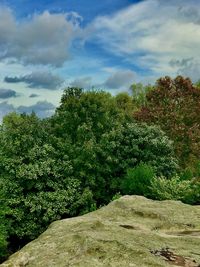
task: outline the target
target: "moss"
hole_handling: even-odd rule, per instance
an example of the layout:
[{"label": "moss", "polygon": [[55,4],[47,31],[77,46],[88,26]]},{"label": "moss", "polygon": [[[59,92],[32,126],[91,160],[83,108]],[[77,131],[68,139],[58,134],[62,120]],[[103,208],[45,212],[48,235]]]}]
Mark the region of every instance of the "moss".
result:
[{"label": "moss", "polygon": [[[130,267],[154,267],[169,266],[164,259],[151,253],[151,251],[161,250],[165,248],[169,248],[177,255],[183,256],[200,263],[200,252],[199,254],[200,241],[200,207],[187,205],[177,201],[154,201],[138,196],[126,196],[114,201],[107,206],[83,216],[57,221],[50,225],[49,229],[43,233],[40,237],[27,245],[19,252],[10,257],[8,261],[1,265],[1,267],[17,267],[21,266],[34,267],[60,267],[64,266],[77,267],[119,267],[123,266]],[[20,258],[26,258],[25,266],[21,260],[21,265],[17,266],[16,263],[20,262]]]}]

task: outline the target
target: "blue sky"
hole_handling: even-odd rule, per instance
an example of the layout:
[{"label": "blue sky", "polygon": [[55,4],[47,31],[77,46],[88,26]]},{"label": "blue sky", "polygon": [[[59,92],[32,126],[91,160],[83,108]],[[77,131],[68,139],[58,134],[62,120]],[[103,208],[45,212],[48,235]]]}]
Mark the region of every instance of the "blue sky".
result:
[{"label": "blue sky", "polygon": [[194,82],[200,79],[200,2],[195,0],[170,0],[166,1],[160,0],[145,0],[141,1],[121,0],[44,0],[37,1],[24,0],[0,0],[0,120],[9,111],[29,112],[33,110],[41,117],[51,115],[58,104],[64,88],[68,86],[79,86],[87,89],[92,87],[105,89],[115,94],[121,91],[127,91],[131,84],[136,82],[153,83],[161,76],[168,75],[175,76],[179,74],[190,77]]}]

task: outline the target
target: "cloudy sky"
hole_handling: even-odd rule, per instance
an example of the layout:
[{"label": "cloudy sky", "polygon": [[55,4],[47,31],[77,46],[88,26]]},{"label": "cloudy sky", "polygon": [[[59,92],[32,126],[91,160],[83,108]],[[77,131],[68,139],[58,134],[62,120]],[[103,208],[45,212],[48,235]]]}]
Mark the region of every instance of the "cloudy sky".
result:
[{"label": "cloudy sky", "polygon": [[175,76],[179,74],[190,77],[194,82],[200,79],[200,0],[145,0],[141,1],[125,0],[44,0],[37,1],[29,0],[0,0],[0,120],[9,111],[29,112],[33,110],[41,117],[51,115],[55,108],[59,103],[63,88],[70,86],[77,86],[87,88],[95,87],[107,90],[113,93],[128,90],[130,84],[137,82],[152,83],[161,76],[166,75]]}]

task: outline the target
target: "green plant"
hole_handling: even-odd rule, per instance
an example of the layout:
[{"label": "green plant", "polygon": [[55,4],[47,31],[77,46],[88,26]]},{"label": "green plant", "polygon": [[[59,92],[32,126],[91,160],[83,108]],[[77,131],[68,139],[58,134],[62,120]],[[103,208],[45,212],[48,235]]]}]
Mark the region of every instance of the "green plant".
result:
[{"label": "green plant", "polygon": [[134,168],[130,169],[127,170],[127,174],[122,182],[122,189],[124,194],[138,195],[149,196],[149,187],[154,176],[155,175],[153,170],[152,167],[146,164],[140,163],[139,165]]},{"label": "green plant", "polygon": [[176,175],[169,179],[167,179],[163,176],[159,177],[154,177],[151,181],[150,187],[151,197],[158,200],[167,200],[165,199],[172,200],[180,200],[186,203],[191,204],[196,204],[198,196],[197,193],[198,188],[197,184],[190,180],[183,180],[178,176]]},{"label": "green plant", "polygon": [[112,201],[113,201],[118,199],[123,195],[119,192],[117,193],[114,195],[113,194]]},{"label": "green plant", "polygon": [[86,187],[81,187],[81,181],[72,175],[72,165],[69,158],[58,151],[50,142],[51,137],[48,133],[45,122],[37,118],[34,114],[30,115],[25,115],[11,114],[5,117],[0,133],[0,182],[1,180],[0,194],[4,194],[4,203],[9,209],[7,213],[10,223],[9,234],[9,238],[15,238],[15,240],[32,240],[45,230],[52,221],[65,217],[74,216],[86,211],[93,203],[91,191]]},{"label": "green plant", "polygon": [[[0,263],[5,259],[8,254],[7,249],[8,241],[7,243],[9,227],[9,222],[6,218],[6,214],[8,211],[8,209],[5,204],[5,200],[3,195],[1,191],[0,192]],[[0,186],[2,186],[1,181],[0,179]]]}]

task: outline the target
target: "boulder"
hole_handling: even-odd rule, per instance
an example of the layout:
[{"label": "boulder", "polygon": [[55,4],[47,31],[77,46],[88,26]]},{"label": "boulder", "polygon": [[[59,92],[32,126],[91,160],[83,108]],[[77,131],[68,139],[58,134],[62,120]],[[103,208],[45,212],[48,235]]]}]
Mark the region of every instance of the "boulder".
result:
[{"label": "boulder", "polygon": [[11,256],[7,261],[0,265],[2,267],[105,267],[146,267],[175,266],[196,267],[200,266],[200,206],[192,206],[184,204],[178,201],[153,201],[140,196],[125,196],[112,202],[108,205],[98,210],[85,215],[53,222],[46,231],[35,240],[26,245],[22,249]]}]

